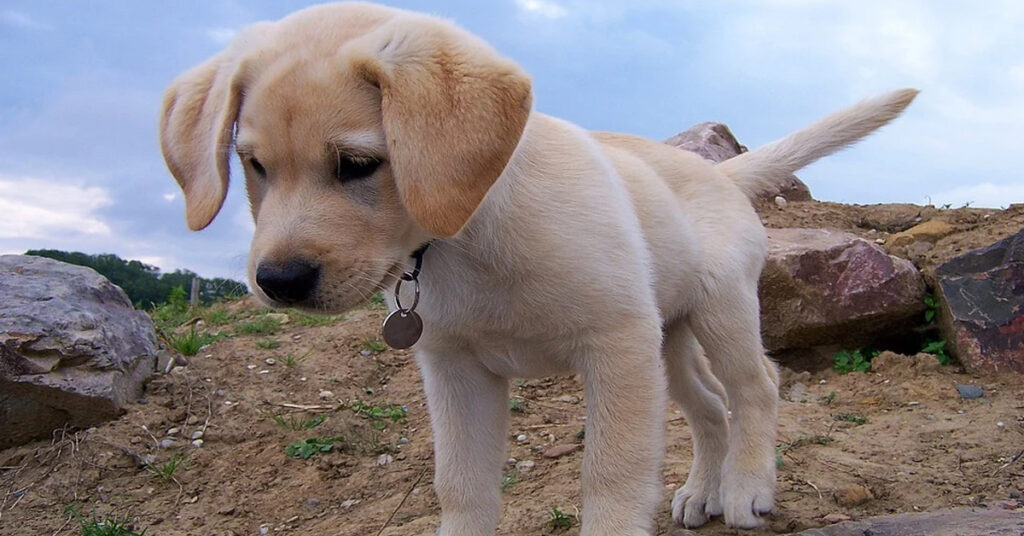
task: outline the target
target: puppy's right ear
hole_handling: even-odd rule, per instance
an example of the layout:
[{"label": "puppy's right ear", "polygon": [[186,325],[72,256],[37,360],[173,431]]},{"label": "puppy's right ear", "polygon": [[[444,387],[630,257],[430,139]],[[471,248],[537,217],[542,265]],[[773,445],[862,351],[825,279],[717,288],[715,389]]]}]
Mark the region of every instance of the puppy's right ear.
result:
[{"label": "puppy's right ear", "polygon": [[224,52],[177,77],[165,92],[160,120],[160,139],[162,151],[168,167],[183,191],[185,196],[187,225],[192,230],[204,229],[211,222],[219,211],[226,196],[229,179],[228,151],[233,139],[233,130],[240,103],[240,88],[235,79],[237,62],[230,60]]}]

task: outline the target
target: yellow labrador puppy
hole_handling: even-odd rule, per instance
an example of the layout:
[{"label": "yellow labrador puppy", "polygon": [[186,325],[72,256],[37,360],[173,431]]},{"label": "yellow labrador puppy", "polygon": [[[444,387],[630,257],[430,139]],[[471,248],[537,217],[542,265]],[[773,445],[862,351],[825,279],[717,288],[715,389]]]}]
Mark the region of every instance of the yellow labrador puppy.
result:
[{"label": "yellow labrador puppy", "polygon": [[[500,479],[507,443],[509,378],[579,373],[585,384],[587,415],[583,469],[583,536],[651,535],[659,497],[666,394],[679,403],[693,430],[695,457],[689,476],[672,501],[673,517],[690,528],[720,514],[731,527],[756,527],[773,504],[777,380],[774,366],[764,358],[759,331],[757,284],[766,251],[765,231],[748,198],[759,188],[857,140],[896,117],[917,93],[906,89],[863,102],[777,142],[716,165],[676,148],[625,135],[593,132],[532,110],[529,76],[476,37],[438,18],[368,4],[343,3],[308,8],[277,22],[250,26],[219,54],[177,78],[166,93],[160,127],[162,149],[170,169],[185,193],[188,227],[201,230],[216,216],[226,195],[231,145],[240,155],[256,227],[248,268],[254,290],[265,303],[332,314],[349,309],[379,290],[393,290],[398,277],[420,260],[423,269],[407,276],[398,340],[411,345],[419,334],[411,317],[422,318],[422,335],[414,347],[431,413],[436,457],[435,489],[441,506],[441,536],[493,535],[500,516]],[[420,290],[414,313],[411,292]]]}]

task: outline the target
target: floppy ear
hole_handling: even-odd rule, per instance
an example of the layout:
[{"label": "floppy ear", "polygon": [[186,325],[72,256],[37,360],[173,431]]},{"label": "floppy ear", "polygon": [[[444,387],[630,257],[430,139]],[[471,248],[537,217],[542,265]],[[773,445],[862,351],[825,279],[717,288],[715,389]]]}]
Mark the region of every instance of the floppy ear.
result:
[{"label": "floppy ear", "polygon": [[420,226],[439,236],[454,236],[463,227],[504,169],[519,141],[530,113],[532,98],[530,79],[516,64],[499,56],[492,48],[474,36],[443,21],[429,17],[412,16],[394,19],[343,49],[357,71],[381,89],[383,124],[389,152],[389,161],[403,204]]},{"label": "floppy ear", "polygon": [[228,59],[226,53],[222,53],[179,76],[165,92],[160,121],[160,139],[162,151],[168,167],[184,192],[188,227],[193,230],[203,229],[213,220],[224,202],[229,180],[228,152],[233,138],[233,128],[239,109],[240,93],[238,84],[233,83],[237,63]]}]

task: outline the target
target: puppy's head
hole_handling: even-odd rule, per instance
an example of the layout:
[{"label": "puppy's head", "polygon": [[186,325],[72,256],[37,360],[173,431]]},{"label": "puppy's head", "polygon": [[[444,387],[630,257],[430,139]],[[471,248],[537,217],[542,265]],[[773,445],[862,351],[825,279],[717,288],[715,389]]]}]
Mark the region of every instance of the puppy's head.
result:
[{"label": "puppy's head", "polygon": [[531,107],[530,80],[520,69],[473,36],[439,19],[361,3],[342,3],[306,9],[275,23],[262,23],[244,30],[225,51],[178,77],[165,94],[160,127],[161,145],[167,165],[185,193],[187,223],[194,231],[208,226],[225,200],[229,177],[229,152],[233,146],[241,159],[256,227],[248,267],[251,286],[266,303],[326,312],[339,312],[360,303],[389,282],[414,249],[430,238],[454,236],[466,224],[511,157],[525,126]]}]

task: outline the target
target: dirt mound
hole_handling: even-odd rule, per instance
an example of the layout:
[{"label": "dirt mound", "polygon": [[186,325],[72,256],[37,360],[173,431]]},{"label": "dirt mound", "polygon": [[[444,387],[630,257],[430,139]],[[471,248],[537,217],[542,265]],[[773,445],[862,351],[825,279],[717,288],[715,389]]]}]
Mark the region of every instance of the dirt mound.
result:
[{"label": "dirt mound", "polygon": [[[382,308],[361,309],[329,322],[297,314],[276,318],[248,303],[238,302],[203,313],[202,333],[228,333],[190,359],[191,363],[149,383],[146,395],[120,419],[85,431],[57,431],[52,440],[0,451],[0,535],[81,533],[68,506],[85,516],[115,516],[154,536],[274,534],[372,536],[387,522],[384,535],[434,534],[439,511],[432,489],[430,426],[419,377],[409,352],[384,349],[378,339]],[[814,372],[784,370],[779,430],[777,508],[766,528],[749,534],[785,533],[826,524],[825,516],[854,518],[961,506],[1019,508],[1024,479],[1024,460],[1012,461],[1024,446],[1024,385],[1019,376],[970,376],[954,366],[938,366],[925,354],[912,357],[882,354],[871,372],[840,375],[830,369]],[[578,534],[580,448],[585,400],[578,380],[567,377],[513,383],[509,456],[504,485],[505,507],[499,535]],[[760,207],[768,226],[827,226],[879,240],[929,218],[941,217],[957,229],[927,252],[926,266],[1015,232],[1024,224],[1024,211],[943,210],[905,205],[862,207],[809,202]],[[690,430],[674,406],[667,418],[664,502],[657,521],[662,534],[674,534],[668,507],[672,492],[686,476],[692,456]],[[737,534],[716,521],[697,532],[706,535]],[[981,398],[963,399],[957,384],[982,388]],[[572,528],[556,528],[554,508]]]}]

